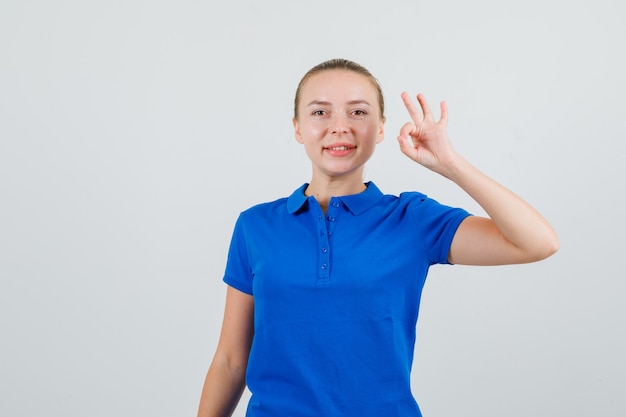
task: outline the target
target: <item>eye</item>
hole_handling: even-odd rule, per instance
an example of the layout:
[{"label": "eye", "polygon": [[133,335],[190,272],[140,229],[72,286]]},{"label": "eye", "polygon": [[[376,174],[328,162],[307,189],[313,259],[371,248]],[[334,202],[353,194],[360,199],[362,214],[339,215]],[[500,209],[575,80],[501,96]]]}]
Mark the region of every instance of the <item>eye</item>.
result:
[{"label": "eye", "polygon": [[367,114],[367,112],[363,110],[359,109],[357,109],[352,112],[354,116],[363,116]]},{"label": "eye", "polygon": [[311,113],[315,116],[320,117],[326,116],[325,115],[328,113],[324,110],[315,110]]}]

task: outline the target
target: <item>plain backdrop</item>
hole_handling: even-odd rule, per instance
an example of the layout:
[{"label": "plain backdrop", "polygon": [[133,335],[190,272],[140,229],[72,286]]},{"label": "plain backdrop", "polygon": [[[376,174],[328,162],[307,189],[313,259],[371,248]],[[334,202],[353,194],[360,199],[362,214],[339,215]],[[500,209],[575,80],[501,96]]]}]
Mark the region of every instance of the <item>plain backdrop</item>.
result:
[{"label": "plain backdrop", "polygon": [[[345,57],[367,66],[381,82],[387,102],[386,137],[367,166],[365,175],[388,194],[417,189],[440,201],[482,214],[481,209],[454,185],[408,160],[398,149],[396,134],[408,118],[399,98],[401,91],[424,92],[435,108],[445,98],[450,110],[449,133],[457,150],[478,167],[537,207],[555,227],[561,239],[561,251],[543,263],[488,268],[439,266],[432,268],[423,295],[412,381],[415,395],[426,417],[626,416],[626,302],[626,279],[621,261],[625,251],[624,192],[626,152],[625,5],[619,0],[436,1],[366,2],[328,1],[159,1],[0,0],[0,416],[190,416],[196,413],[202,382],[218,340],[225,290],[222,278],[231,231],[238,213],[251,205],[287,195],[310,178],[310,166],[302,147],[294,141],[291,122],[294,90],[301,76],[312,66],[328,58]],[[244,416],[247,392],[235,416]]]}]

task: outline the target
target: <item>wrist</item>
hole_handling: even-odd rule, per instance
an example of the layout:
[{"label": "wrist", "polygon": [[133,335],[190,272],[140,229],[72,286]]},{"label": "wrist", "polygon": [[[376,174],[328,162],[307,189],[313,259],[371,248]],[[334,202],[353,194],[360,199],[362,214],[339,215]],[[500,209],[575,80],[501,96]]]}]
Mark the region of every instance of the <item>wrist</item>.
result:
[{"label": "wrist", "polygon": [[444,167],[440,173],[442,175],[448,179],[456,183],[462,182],[463,178],[468,174],[469,170],[473,168],[471,164],[465,159],[460,155],[456,153],[444,163],[443,166]]}]

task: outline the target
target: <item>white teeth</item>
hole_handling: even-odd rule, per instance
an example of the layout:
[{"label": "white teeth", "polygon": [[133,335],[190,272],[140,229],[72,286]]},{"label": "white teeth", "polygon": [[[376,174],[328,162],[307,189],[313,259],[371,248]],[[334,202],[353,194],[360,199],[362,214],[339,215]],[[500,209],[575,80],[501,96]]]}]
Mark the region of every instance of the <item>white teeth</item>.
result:
[{"label": "white teeth", "polygon": [[341,147],[336,147],[328,148],[329,150],[338,151],[342,151],[350,149],[349,147],[345,146],[339,146]]}]

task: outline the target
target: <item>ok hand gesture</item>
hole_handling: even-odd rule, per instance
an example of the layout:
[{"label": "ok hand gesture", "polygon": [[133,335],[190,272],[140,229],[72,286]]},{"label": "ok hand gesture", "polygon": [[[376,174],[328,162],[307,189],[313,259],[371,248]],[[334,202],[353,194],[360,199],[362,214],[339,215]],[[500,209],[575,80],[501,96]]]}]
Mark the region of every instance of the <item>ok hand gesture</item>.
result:
[{"label": "ok hand gesture", "polygon": [[440,105],[441,111],[440,120],[436,122],[426,99],[423,94],[418,94],[417,99],[421,108],[417,107],[407,93],[403,92],[401,97],[413,121],[405,124],[401,129],[398,138],[401,151],[411,159],[436,172],[448,177],[448,170],[455,161],[457,155],[451,145],[446,131],[448,115],[446,103],[442,101]]}]

